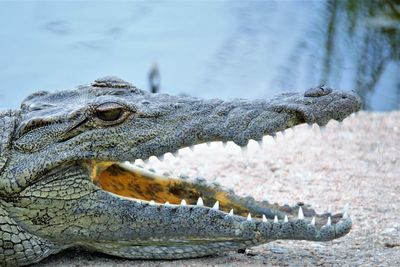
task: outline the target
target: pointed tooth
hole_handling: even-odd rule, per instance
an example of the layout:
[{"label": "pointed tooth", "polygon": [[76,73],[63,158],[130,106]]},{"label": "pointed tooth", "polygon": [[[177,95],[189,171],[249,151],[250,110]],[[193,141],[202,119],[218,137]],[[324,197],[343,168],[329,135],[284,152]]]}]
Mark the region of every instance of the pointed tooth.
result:
[{"label": "pointed tooth", "polygon": [[274,219],[274,223],[278,223],[279,221],[277,216],[275,215]]},{"label": "pointed tooth", "polygon": [[219,210],[219,201],[216,201],[213,207],[212,208],[212,209],[217,210]]},{"label": "pointed tooth", "polygon": [[181,201],[181,205],[184,206],[188,205],[187,204],[185,199],[182,199]]},{"label": "pointed tooth", "polygon": [[263,213],[262,218],[262,222],[268,222],[268,221],[265,215]]},{"label": "pointed tooth", "polygon": [[148,203],[151,205],[155,205],[155,201],[153,200],[152,200]]},{"label": "pointed tooth", "polygon": [[304,216],[301,205],[299,208],[298,214],[298,218],[299,220],[303,220],[304,218]]},{"label": "pointed tooth", "polygon": [[203,199],[200,197],[199,197],[197,202],[197,206],[204,206]]},{"label": "pointed tooth", "polygon": [[329,226],[331,225],[331,218],[329,215],[326,225]]},{"label": "pointed tooth", "polygon": [[349,209],[349,204],[348,203],[344,206],[343,211],[345,213],[347,213]]},{"label": "pointed tooth", "polygon": [[170,205],[170,204],[167,200],[164,205]]},{"label": "pointed tooth", "polygon": [[349,217],[348,212],[349,208],[349,204],[348,203],[344,206],[343,211],[342,219],[343,217],[343,219],[347,219]]},{"label": "pointed tooth", "polygon": [[342,216],[343,219],[347,219],[349,216],[347,211],[345,211]]},{"label": "pointed tooth", "polygon": [[285,215],[284,220],[285,223],[288,222],[288,218],[287,215]]},{"label": "pointed tooth", "polygon": [[252,218],[250,213],[248,213],[247,220],[248,221],[252,221]]},{"label": "pointed tooth", "polygon": [[232,208],[229,213],[230,216],[233,216],[234,214],[234,212]]},{"label": "pointed tooth", "polygon": [[315,226],[315,217],[313,217],[310,224],[313,226]]}]

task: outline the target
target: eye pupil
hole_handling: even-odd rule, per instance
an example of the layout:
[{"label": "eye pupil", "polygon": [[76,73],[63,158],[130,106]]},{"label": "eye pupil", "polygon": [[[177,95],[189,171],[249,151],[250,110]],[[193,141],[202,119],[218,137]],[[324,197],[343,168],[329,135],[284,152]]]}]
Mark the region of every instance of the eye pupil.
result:
[{"label": "eye pupil", "polygon": [[123,111],[121,108],[117,108],[113,109],[101,111],[97,111],[96,113],[96,115],[100,120],[107,121],[115,121],[121,118]]}]

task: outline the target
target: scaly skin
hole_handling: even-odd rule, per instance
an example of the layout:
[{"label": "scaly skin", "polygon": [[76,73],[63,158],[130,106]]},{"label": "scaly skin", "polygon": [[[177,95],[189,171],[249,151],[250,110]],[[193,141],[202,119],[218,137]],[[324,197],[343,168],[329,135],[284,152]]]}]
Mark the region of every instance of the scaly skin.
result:
[{"label": "scaly skin", "polygon": [[[41,92],[33,94],[24,101],[20,110],[0,112],[0,246],[0,265],[10,266],[31,264],[63,249],[77,246],[118,256],[135,259],[173,259],[205,256],[224,251],[245,248],[278,239],[289,239],[325,241],[340,237],[348,233],[351,227],[351,219],[345,214],[317,214],[307,206],[281,206],[238,196],[233,193],[199,179],[193,181],[157,175],[125,162],[157,156],[161,158],[166,152],[174,152],[181,148],[212,141],[232,141],[244,147],[250,139],[261,140],[264,135],[271,135],[301,123],[325,125],[330,119],[341,120],[360,109],[361,101],[354,93],[335,91],[325,87],[317,87],[302,93],[287,93],[268,100],[206,100],[190,97],[178,97],[161,94],[151,94],[140,90],[117,78],[109,77],[97,80],[92,85],[55,93]],[[236,214],[226,213],[233,208]],[[246,217],[250,211],[254,218]],[[184,198],[187,203],[179,203]]]}]

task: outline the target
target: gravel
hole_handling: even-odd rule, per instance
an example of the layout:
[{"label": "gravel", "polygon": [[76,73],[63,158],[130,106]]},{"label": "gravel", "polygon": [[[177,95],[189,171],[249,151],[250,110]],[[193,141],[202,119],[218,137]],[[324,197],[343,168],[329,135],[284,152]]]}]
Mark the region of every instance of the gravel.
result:
[{"label": "gravel", "polygon": [[269,137],[264,138],[264,146],[261,150],[256,142],[251,142],[243,156],[240,148],[232,144],[223,149],[221,143],[212,143],[209,148],[205,145],[198,146],[194,152],[184,148],[177,159],[167,156],[163,163],[151,158],[147,167],[157,169],[160,173],[167,172],[178,175],[177,169],[191,177],[202,176],[225,187],[234,189],[236,193],[244,196],[251,195],[258,200],[266,199],[271,202],[294,204],[300,201],[312,205],[318,213],[326,211],[331,207],[333,211],[340,211],[346,203],[350,203],[350,214],[353,219],[353,228],[348,235],[337,240],[322,243],[299,241],[276,241],[240,252],[222,253],[216,256],[195,259],[172,261],[132,261],[74,249],[51,256],[37,266],[215,266],[258,266],[262,265],[273,266],[400,266],[400,111],[388,113],[376,113],[362,112],[345,120],[342,125],[331,121],[323,132],[316,126],[310,127],[302,125],[286,132],[285,136],[279,133],[275,141]]}]

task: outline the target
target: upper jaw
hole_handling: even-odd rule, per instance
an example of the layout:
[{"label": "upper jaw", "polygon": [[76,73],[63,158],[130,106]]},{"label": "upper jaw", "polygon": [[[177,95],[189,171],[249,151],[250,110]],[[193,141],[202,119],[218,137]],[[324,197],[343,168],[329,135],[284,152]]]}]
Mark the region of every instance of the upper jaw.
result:
[{"label": "upper jaw", "polygon": [[[296,93],[284,94],[270,100],[257,100],[253,101],[239,100],[226,101],[214,100],[204,100],[188,97],[172,97],[167,95],[151,96],[154,101],[160,98],[161,103],[159,107],[165,112],[157,118],[135,117],[123,127],[124,135],[124,143],[117,144],[120,138],[115,138],[111,140],[118,148],[108,152],[102,160],[107,160],[110,154],[118,156],[109,160],[117,161],[133,161],[137,159],[145,160],[152,156],[162,157],[166,152],[174,153],[182,148],[213,141],[232,141],[241,147],[246,146],[251,139],[261,142],[264,135],[274,135],[278,132],[302,123],[325,125],[332,119],[340,121],[352,113],[360,109],[361,102],[355,94],[349,92],[333,91],[328,94],[317,97],[313,96],[308,97],[303,93]],[[151,128],[147,127],[150,120],[154,124]],[[139,131],[145,127],[146,131]],[[104,134],[100,134],[102,139]]]}]

